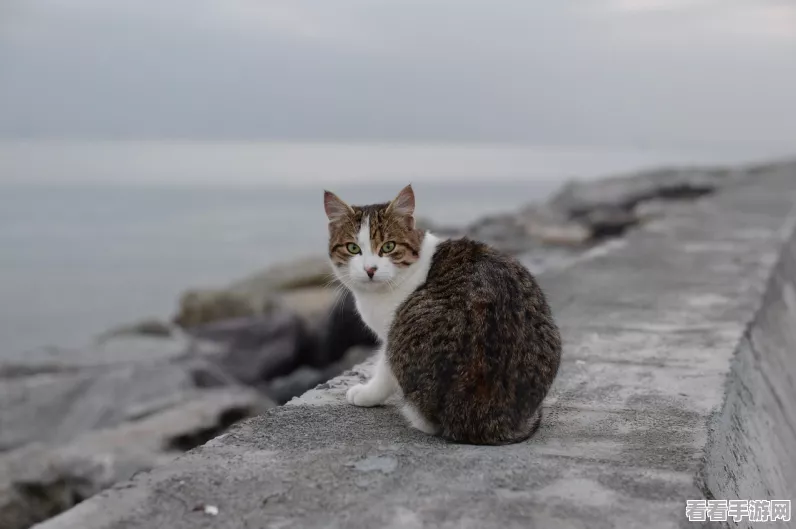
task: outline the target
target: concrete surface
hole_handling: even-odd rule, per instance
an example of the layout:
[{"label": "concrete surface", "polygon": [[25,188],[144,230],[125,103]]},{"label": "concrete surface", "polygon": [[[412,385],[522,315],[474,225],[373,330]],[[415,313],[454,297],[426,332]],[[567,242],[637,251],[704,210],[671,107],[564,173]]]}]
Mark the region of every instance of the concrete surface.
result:
[{"label": "concrete surface", "polygon": [[[796,238],[792,235],[795,227],[791,223],[782,231],[783,238],[788,238],[762,300],[761,307],[742,339],[732,365],[732,371],[727,384],[727,396],[724,408],[712,426],[705,477],[708,489],[718,498],[767,499],[772,498],[796,501],[796,371]],[[796,513],[792,513],[791,523],[796,527]],[[753,527],[747,522],[740,527]]]},{"label": "concrete surface", "polygon": [[[502,447],[452,445],[409,429],[392,406],[367,410],[344,405],[344,389],[367,374],[369,364],[236,428],[170,463],[102,493],[38,527],[42,529],[317,528],[602,528],[699,527],[685,518],[685,500],[736,493],[745,498],[764,493],[774,498],[793,491],[792,457],[794,417],[793,370],[794,258],[780,259],[784,246],[793,252],[796,165],[765,170],[714,195],[672,209],[667,217],[653,222],[562,271],[543,274],[540,278],[550,297],[566,343],[563,364],[546,406],[546,417],[538,434],[526,443]],[[740,396],[734,384],[763,385]],[[731,458],[739,460],[723,474],[714,468]],[[750,413],[749,406],[765,406],[767,416]],[[757,371],[744,380],[736,375],[752,368]],[[746,452],[777,448],[766,455]]]}]

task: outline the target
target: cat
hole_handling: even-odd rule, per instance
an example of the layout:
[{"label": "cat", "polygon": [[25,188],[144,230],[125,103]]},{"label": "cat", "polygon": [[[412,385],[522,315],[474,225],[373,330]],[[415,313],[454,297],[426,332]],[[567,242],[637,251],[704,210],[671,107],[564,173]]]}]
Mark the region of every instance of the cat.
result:
[{"label": "cat", "polygon": [[329,257],[336,277],[354,295],[356,308],[365,324],[377,335],[380,345],[372,378],[366,383],[350,387],[345,396],[352,405],[369,407],[383,404],[392,394],[402,394],[402,414],[415,429],[456,442],[495,445],[519,442],[532,436],[542,419],[542,403],[558,371],[561,352],[561,338],[545,296],[529,271],[512,257],[500,253],[485,244],[465,238],[444,240],[415,228],[415,195],[410,184],[388,203],[352,207],[328,190],[324,194],[324,204],[329,223]]}]

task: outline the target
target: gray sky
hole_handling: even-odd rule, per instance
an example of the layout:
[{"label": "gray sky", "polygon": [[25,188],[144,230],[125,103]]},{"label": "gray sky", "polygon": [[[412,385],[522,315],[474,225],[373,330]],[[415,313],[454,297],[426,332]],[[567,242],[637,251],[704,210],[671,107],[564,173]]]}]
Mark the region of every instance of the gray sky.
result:
[{"label": "gray sky", "polygon": [[135,138],[333,140],[480,141],[674,148],[752,146],[788,148],[796,144],[796,4],[793,0],[535,0],[494,1],[440,0],[116,0],[1,0],[0,5],[0,137]]}]

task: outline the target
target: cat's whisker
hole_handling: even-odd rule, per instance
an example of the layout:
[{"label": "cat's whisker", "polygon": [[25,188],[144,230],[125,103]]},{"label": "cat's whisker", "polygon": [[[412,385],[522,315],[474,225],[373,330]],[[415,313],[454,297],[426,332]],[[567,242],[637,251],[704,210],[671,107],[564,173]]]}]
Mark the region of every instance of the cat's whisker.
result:
[{"label": "cat's whisker", "polygon": [[323,276],[324,280],[324,284],[323,286],[327,288],[335,285],[339,283],[339,279],[335,273],[331,272]]},{"label": "cat's whisker", "polygon": [[335,313],[343,304],[347,290],[345,286],[340,284],[334,288],[334,299],[331,308],[331,312]]}]

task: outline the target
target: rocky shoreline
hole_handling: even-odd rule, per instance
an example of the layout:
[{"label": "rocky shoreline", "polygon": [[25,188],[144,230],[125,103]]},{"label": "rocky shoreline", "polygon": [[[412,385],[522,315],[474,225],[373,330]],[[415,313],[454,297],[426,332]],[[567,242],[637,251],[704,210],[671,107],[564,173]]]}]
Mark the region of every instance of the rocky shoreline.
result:
[{"label": "rocky shoreline", "polygon": [[[350,296],[338,296],[323,255],[263,271],[220,290],[192,290],[185,293],[171,322],[145,321],[103,334],[94,347],[78,350],[46,348],[0,362],[0,528],[22,529],[61,512],[123,479],[161,464],[223,432],[233,423],[296,397],[366,359],[376,342],[357,317]],[[758,173],[763,168],[695,168],[658,170],[588,182],[570,182],[548,202],[480,220],[466,227],[425,226],[444,236],[466,236],[482,240],[506,252],[522,256],[534,273],[565,268],[649,219],[667,215],[684,204]]]}]

